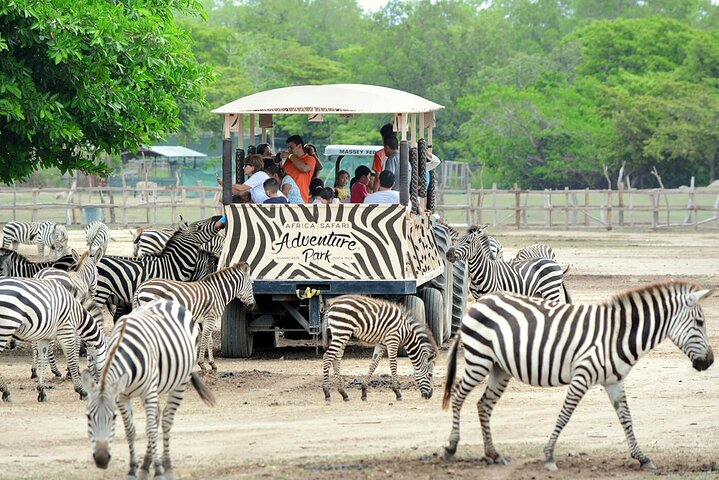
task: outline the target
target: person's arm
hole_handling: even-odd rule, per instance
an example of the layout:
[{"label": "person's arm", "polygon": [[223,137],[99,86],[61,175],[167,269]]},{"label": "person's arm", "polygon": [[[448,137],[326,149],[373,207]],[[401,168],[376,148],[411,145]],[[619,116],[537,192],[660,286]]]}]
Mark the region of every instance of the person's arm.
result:
[{"label": "person's arm", "polygon": [[281,186],[281,191],[287,198],[291,190],[292,186],[290,183],[286,183]]},{"label": "person's arm", "polygon": [[305,173],[308,172],[312,171],[313,167],[310,165],[302,161],[294,155],[292,155],[288,157],[288,158],[298,170]]}]

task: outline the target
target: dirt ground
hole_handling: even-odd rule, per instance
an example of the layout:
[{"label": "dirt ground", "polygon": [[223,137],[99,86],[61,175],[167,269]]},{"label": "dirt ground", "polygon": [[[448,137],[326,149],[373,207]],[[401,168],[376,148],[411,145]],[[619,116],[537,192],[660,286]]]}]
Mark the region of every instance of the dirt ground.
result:
[{"label": "dirt ground", "polygon": [[[435,368],[435,393],[431,400],[423,400],[411,382],[411,363],[405,358],[399,360],[405,399],[397,403],[384,378],[369,393],[368,401],[360,402],[358,389],[350,389],[350,402],[343,402],[335,392],[331,404],[324,401],[321,386],[321,353],[311,346],[293,345],[258,353],[248,360],[218,359],[219,373],[203,377],[218,399],[216,408],[207,408],[191,390],[178,413],[172,435],[172,450],[176,474],[185,479],[230,478],[294,478],[311,479],[418,478],[559,479],[648,478],[658,474],[666,478],[719,478],[719,368],[715,366],[702,373],[693,370],[689,361],[669,340],[641,360],[625,384],[638,442],[659,468],[657,473],[643,473],[628,455],[623,432],[601,386],[590,390],[560,437],[556,450],[558,473],[544,471],[541,450],[553,428],[566,389],[539,389],[512,382],[495,410],[492,422],[495,446],[511,460],[509,466],[488,466],[481,462],[483,448],[475,404],[481,394],[482,386],[472,393],[463,410],[462,437],[455,461],[444,462],[439,455],[450,433],[451,413],[440,408],[446,368],[446,347]],[[612,293],[649,282],[681,277],[712,288],[719,286],[719,237],[714,233],[678,232],[535,232],[495,231],[509,257],[518,247],[541,241],[553,245],[562,264],[572,265],[567,280],[574,302],[603,301]],[[128,450],[119,418],[112,450],[113,458],[108,471],[97,470],[92,461],[85,417],[85,403],[78,399],[69,381],[53,381],[48,403],[37,403],[34,382],[29,379],[30,359],[26,348],[0,353],[0,370],[13,393],[13,403],[0,404],[0,478],[119,478],[127,471]],[[355,347],[348,349],[342,366],[348,382],[366,372],[371,350]],[[704,303],[712,345],[719,353],[719,296],[715,295]],[[117,232],[109,253],[129,253],[128,232]],[[139,403],[135,403],[140,453],[145,449],[144,415]],[[81,233],[72,232],[71,243],[80,249]],[[384,375],[390,370],[385,359],[377,371]]]}]

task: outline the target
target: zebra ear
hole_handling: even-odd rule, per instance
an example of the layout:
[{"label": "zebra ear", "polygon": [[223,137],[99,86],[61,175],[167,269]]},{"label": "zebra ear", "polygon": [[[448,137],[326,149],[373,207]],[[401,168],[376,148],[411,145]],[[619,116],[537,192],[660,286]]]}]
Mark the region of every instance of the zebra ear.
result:
[{"label": "zebra ear", "polygon": [[702,290],[690,293],[688,296],[688,306],[692,307],[696,305],[703,299],[709,295],[712,291],[708,289],[704,289],[706,290]]},{"label": "zebra ear", "polygon": [[77,263],[79,260],[81,255],[76,251],[73,249],[71,249],[71,253],[74,261]]},{"label": "zebra ear", "polygon": [[84,389],[89,393],[96,393],[98,390],[98,386],[96,382],[95,383],[95,378],[93,374],[87,369],[82,372],[81,377],[81,383]]},{"label": "zebra ear", "polygon": [[246,262],[238,262],[241,272],[246,273],[244,274],[249,274],[250,270],[250,265]]}]

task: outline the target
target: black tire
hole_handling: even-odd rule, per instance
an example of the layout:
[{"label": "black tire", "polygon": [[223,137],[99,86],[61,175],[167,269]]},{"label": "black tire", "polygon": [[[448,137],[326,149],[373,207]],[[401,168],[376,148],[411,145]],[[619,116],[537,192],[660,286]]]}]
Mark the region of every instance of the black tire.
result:
[{"label": "black tire", "polygon": [[[414,295],[408,295],[403,298],[402,303],[404,307],[409,313],[422,322],[426,322],[425,317],[425,310],[423,301],[418,297]],[[405,357],[407,356],[406,352],[403,345],[398,352],[398,356]]]},{"label": "black tire", "polygon": [[467,266],[466,261],[459,261],[454,263],[453,268],[452,310],[452,318],[451,335],[454,335],[460,327],[462,319],[466,312],[466,308],[468,293],[468,289]]},{"label": "black tire", "polygon": [[[436,223],[433,228],[433,232],[440,256],[446,262],[446,253],[450,243],[450,237],[448,228],[444,224]],[[433,279],[426,285],[441,290],[445,287],[445,275],[443,274]]]},{"label": "black tire", "polygon": [[253,336],[249,330],[250,316],[239,299],[233,299],[227,306],[222,318],[221,333],[221,349],[222,353],[225,358],[250,358],[253,348]]},{"label": "black tire", "polygon": [[445,340],[444,323],[445,313],[442,292],[435,288],[428,287],[419,290],[418,297],[423,301],[426,322],[435,339],[436,343],[440,346]]}]

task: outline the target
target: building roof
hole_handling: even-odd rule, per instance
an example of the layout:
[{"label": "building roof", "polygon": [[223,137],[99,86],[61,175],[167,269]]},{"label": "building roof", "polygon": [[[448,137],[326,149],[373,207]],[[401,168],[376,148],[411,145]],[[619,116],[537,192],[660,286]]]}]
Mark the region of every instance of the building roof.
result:
[{"label": "building roof", "polygon": [[205,158],[207,155],[182,146],[150,146],[140,150],[146,153],[154,154],[165,157],[174,158]]},{"label": "building roof", "polygon": [[437,111],[445,107],[416,95],[399,90],[379,86],[359,84],[331,84],[329,85],[316,85],[294,86],[259,92],[236,100],[213,110],[212,113],[221,114],[250,114],[254,113],[273,114],[279,113],[290,114],[370,114],[403,113],[419,113]]}]

